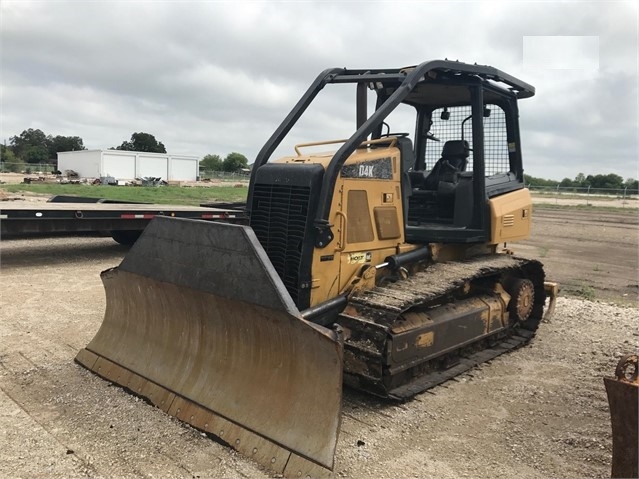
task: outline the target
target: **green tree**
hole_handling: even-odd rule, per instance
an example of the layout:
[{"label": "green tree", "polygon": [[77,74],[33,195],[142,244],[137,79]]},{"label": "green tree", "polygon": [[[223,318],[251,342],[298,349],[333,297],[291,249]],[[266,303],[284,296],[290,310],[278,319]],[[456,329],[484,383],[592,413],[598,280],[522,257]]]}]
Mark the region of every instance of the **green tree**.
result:
[{"label": "green tree", "polygon": [[628,178],[623,184],[623,188],[627,188],[628,193],[633,194],[639,194],[639,180],[636,180],[632,178]]},{"label": "green tree", "polygon": [[0,170],[6,172],[20,172],[24,171],[26,165],[24,161],[16,156],[10,148],[0,145]]},{"label": "green tree", "polygon": [[56,158],[56,154],[59,152],[85,150],[82,138],[78,136],[62,136],[58,135],[54,137],[50,136],[47,137],[48,143],[48,150],[50,158]]},{"label": "green tree", "polygon": [[620,176],[612,173],[606,175],[600,174],[594,175],[588,175],[586,178],[586,183],[592,188],[613,188],[618,189],[622,188],[623,182],[623,178]]},{"label": "green tree", "polygon": [[582,186],[587,186],[586,182],[586,178],[584,174],[583,173],[579,173],[575,178],[574,182],[575,186],[584,187]]},{"label": "green tree", "polygon": [[574,186],[573,180],[572,180],[568,178],[564,178],[559,184],[560,187],[570,187]]},{"label": "green tree", "polygon": [[24,161],[33,162],[28,159],[31,158],[35,162],[46,161],[48,158],[48,143],[46,134],[38,129],[29,128],[29,129],[23,131],[20,135],[14,136],[10,138],[10,144],[14,154]]},{"label": "green tree", "polygon": [[236,172],[248,166],[248,160],[245,156],[237,152],[233,152],[228,154],[225,158],[223,162],[223,170],[227,172]]},{"label": "green tree", "polygon": [[223,168],[223,162],[222,158],[218,155],[210,154],[203,157],[199,164],[201,168],[202,168],[208,171],[221,171]]},{"label": "green tree", "polygon": [[158,153],[166,153],[166,149],[162,142],[158,142],[154,136],[154,135],[142,132],[136,132],[131,135],[130,141],[125,141],[119,146],[114,149],[119,150]]},{"label": "green tree", "polygon": [[539,178],[533,177],[529,175],[524,174],[525,185],[529,186],[538,187],[556,187],[559,183],[558,181]]},{"label": "green tree", "polygon": [[47,163],[50,159],[48,149],[43,146],[35,145],[33,146],[29,146],[23,154],[22,159],[29,163]]},{"label": "green tree", "polygon": [[50,135],[46,136],[44,132],[38,129],[27,129],[20,134],[10,138],[11,149],[17,159],[31,163],[42,163],[57,162],[57,153],[61,151],[73,151],[85,149],[82,138],[75,136],[64,136],[58,135],[54,137]]}]

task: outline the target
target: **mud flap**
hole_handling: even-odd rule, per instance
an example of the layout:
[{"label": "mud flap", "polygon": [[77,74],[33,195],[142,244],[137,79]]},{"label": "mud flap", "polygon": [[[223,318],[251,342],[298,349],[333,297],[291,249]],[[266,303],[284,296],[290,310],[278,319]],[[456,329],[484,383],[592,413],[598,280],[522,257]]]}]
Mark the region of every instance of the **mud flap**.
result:
[{"label": "mud flap", "polygon": [[99,375],[144,397],[168,413],[218,437],[240,452],[276,472],[290,477],[325,476],[333,469],[341,408],[343,343],[337,333],[304,320],[251,229],[244,226],[181,219],[155,218],[119,266],[102,273],[107,303],[104,321],[94,339],[76,356],[76,361]]}]

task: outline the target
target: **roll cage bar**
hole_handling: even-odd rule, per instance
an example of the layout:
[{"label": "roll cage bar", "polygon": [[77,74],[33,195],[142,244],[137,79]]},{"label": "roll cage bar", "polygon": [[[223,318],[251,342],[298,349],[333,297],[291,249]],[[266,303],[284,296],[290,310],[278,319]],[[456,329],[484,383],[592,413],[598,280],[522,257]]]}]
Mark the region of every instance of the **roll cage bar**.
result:
[{"label": "roll cage bar", "polygon": [[[425,62],[417,66],[398,69],[358,70],[349,70],[342,68],[328,69],[319,74],[304,94],[258,153],[251,174],[247,203],[247,213],[250,217],[254,185],[257,170],[267,162],[272,154],[325,85],[331,83],[353,83],[358,85],[357,94],[357,130],[336,152],[326,169],[321,189],[317,213],[313,223],[317,233],[315,240],[316,247],[326,247],[334,237],[328,220],[332,199],[337,178],[345,161],[368,136],[380,127],[385,118],[406,98],[427,75],[443,75],[449,78],[473,78],[505,84],[513,95],[519,99],[532,97],[536,91],[533,86],[493,67],[446,60],[434,60]],[[382,103],[377,105],[375,112],[367,120],[362,112],[365,96],[365,84],[380,82],[387,86],[398,85],[395,91]],[[475,146],[474,157],[483,164],[483,134],[480,142],[474,141]],[[476,104],[478,99],[482,101],[481,87],[474,95]],[[473,123],[481,120],[481,115],[474,115]],[[484,180],[482,171],[481,178],[482,185]]]}]

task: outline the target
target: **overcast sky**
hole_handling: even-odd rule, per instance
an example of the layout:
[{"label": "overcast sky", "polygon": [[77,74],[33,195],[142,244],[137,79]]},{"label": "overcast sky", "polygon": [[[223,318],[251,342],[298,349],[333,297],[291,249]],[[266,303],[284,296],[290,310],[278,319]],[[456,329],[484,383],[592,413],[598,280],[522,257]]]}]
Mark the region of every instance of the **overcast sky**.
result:
[{"label": "overcast sky", "polygon": [[[238,2],[65,2],[47,1],[35,2],[2,0],[0,6],[2,87],[0,139],[4,141],[28,128],[38,128],[50,135],[81,136],[87,149],[104,149],[119,145],[137,131],[149,132],[165,144],[168,153],[194,155],[244,153],[251,164],[260,148],[317,74],[328,67],[365,68],[398,68],[440,58],[492,65],[536,86],[537,95],[519,103],[525,171],[533,176],[556,179],[584,174],[614,173],[638,179],[638,10],[635,2]],[[343,127],[344,104],[328,101],[313,109],[313,116],[296,135],[296,141],[315,141],[335,138],[338,125]]]}]

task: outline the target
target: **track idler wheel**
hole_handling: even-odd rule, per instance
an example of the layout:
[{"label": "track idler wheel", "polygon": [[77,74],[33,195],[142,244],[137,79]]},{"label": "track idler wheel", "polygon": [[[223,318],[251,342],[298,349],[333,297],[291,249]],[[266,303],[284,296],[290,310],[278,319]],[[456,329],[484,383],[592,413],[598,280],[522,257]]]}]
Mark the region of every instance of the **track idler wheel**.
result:
[{"label": "track idler wheel", "polygon": [[534,286],[531,280],[525,279],[515,279],[506,290],[511,295],[511,299],[508,308],[511,317],[515,322],[523,323],[528,320],[532,312],[534,303],[535,295]]}]

